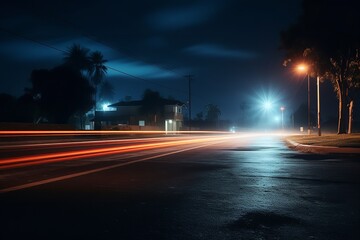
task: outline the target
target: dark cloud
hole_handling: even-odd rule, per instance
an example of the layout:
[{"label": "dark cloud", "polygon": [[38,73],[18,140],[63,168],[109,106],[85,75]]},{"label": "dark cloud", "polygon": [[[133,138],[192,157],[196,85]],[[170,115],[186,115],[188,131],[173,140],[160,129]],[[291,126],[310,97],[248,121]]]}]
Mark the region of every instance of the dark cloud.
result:
[{"label": "dark cloud", "polygon": [[250,51],[246,50],[237,50],[229,49],[219,45],[207,44],[199,44],[186,48],[185,51],[191,54],[197,55],[205,57],[223,58],[238,59],[247,60],[256,58],[256,54]]},{"label": "dark cloud", "polygon": [[183,6],[185,5],[172,6],[171,8],[167,8],[159,10],[154,13],[150,14],[147,19],[151,27],[161,30],[177,30],[181,28],[192,27],[190,26],[198,25],[207,21],[214,16],[221,8],[219,2],[211,1],[202,1],[200,2],[196,2]]},{"label": "dark cloud", "polygon": [[[176,77],[175,73],[171,71],[167,70],[155,65],[153,65],[138,61],[134,61],[119,59],[115,60],[113,60],[109,61],[107,65],[111,67],[111,68],[120,69],[126,69],[126,73],[139,77],[143,78],[152,79],[157,79],[159,80],[164,79],[168,79],[168,80],[173,78]],[[115,76],[119,76],[130,77],[125,75],[120,72],[114,71],[110,69],[108,73],[110,77]]]},{"label": "dark cloud", "polygon": [[194,74],[193,89],[193,112],[201,111],[207,103],[219,104],[225,118],[235,118],[238,103],[248,98],[245,93],[252,92],[258,85],[271,83],[285,90],[292,89],[288,76],[283,76],[282,55],[278,50],[279,42],[279,32],[295,20],[299,12],[300,0],[287,1],[277,0],[271,1],[201,0],[195,1],[189,0],[119,1],[111,0],[97,1],[87,0],[19,1],[3,2],[0,11],[0,63],[2,67],[0,73],[0,91],[19,95],[23,92],[23,88],[29,84],[28,79],[32,70],[40,68],[51,68],[62,62],[63,51],[75,43],[91,49],[101,51],[108,61],[107,65],[121,71],[109,70],[108,79],[117,86],[117,99],[131,94],[135,98],[140,97],[145,88],[151,88],[160,92],[165,96],[171,95],[185,102],[187,101],[187,81],[183,76],[187,74]]}]

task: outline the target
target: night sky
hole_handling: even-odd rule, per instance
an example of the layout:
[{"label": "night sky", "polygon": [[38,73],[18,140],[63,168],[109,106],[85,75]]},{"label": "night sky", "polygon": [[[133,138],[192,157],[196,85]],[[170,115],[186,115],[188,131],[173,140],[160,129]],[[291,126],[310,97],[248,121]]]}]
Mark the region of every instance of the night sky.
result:
[{"label": "night sky", "polygon": [[[95,1],[80,1],[56,0],[54,1],[15,1],[3,3],[0,9],[0,66],[0,91],[18,96],[22,94],[24,87],[30,87],[29,77],[32,69],[51,68],[61,63],[66,49],[76,42],[93,51],[100,50],[108,61],[107,66],[124,72],[128,75],[109,70],[106,78],[115,86],[116,100],[121,100],[128,96],[135,100],[141,98],[143,91],[148,88],[158,91],[165,97],[171,96],[182,101],[187,102],[188,87],[187,80],[184,75],[193,74],[193,116],[210,103],[218,105],[222,113],[221,119],[236,120],[241,113],[240,106],[242,102],[252,105],[258,105],[261,98],[272,98],[275,104],[287,106],[288,113],[297,109],[299,104],[306,101],[306,83],[303,76],[296,75],[289,69],[283,67],[284,53],[279,50],[280,42],[280,32],[295,22],[301,11],[301,0],[276,0],[272,1],[256,0],[247,1],[243,0],[151,1],[117,1],[113,0]],[[336,100],[335,95],[330,95]]]}]

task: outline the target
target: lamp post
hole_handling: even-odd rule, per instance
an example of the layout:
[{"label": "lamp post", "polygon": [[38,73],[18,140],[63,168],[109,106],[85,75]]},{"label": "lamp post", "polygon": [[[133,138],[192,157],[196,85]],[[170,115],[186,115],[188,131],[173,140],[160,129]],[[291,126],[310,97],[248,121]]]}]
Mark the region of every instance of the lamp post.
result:
[{"label": "lamp post", "polygon": [[[307,73],[308,85],[308,135],[310,135],[310,94],[310,78],[308,70],[308,66],[304,64],[300,64],[297,68],[299,72],[305,72]],[[321,123],[320,104],[320,78],[317,74],[317,120],[318,136],[321,136]]]},{"label": "lamp post", "polygon": [[321,122],[320,115],[321,117],[320,112],[320,78],[321,77],[317,76],[317,124],[318,132],[318,136],[321,136]]},{"label": "lamp post", "polygon": [[308,71],[308,66],[304,64],[300,64],[299,66],[298,64],[297,70],[300,72],[305,72],[307,75],[307,93],[308,111],[308,135],[312,134],[311,133],[311,126],[310,128],[311,123],[310,110],[311,106],[310,99],[310,77]]},{"label": "lamp post", "polygon": [[283,119],[283,113],[285,109],[284,105],[283,107],[282,105],[280,108],[282,114],[281,115],[281,120],[282,130],[284,130],[284,119],[283,121],[284,117]]}]

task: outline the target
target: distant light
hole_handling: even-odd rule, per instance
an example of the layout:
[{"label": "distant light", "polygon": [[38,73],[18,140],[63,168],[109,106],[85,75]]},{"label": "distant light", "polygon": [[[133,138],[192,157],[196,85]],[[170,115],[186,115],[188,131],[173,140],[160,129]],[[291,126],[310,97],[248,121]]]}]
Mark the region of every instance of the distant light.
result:
[{"label": "distant light", "polygon": [[113,109],[114,108],[110,108],[109,105],[111,104],[107,103],[103,103],[105,104],[102,104],[102,110],[105,111],[112,111]]},{"label": "distant light", "polygon": [[300,64],[297,66],[297,70],[300,72],[307,72],[308,70],[308,66],[305,64]]},{"label": "distant light", "polygon": [[171,118],[169,121],[170,125],[173,121]]},{"label": "distant light", "polygon": [[272,107],[272,103],[269,101],[265,101],[263,105],[263,108],[266,110],[270,110]]},{"label": "distant light", "polygon": [[282,94],[278,91],[270,90],[265,91],[260,88],[254,95],[254,104],[252,105],[254,110],[254,115],[257,114],[260,116],[255,116],[263,120],[262,123],[269,122],[273,122],[272,118],[268,119],[266,119],[270,121],[266,121],[265,119],[270,117],[272,113],[276,113],[275,109],[276,110],[278,110],[281,105],[279,103],[279,99],[282,98]]},{"label": "distant light", "polygon": [[285,107],[281,106],[280,109],[282,111],[286,110],[285,109]]}]

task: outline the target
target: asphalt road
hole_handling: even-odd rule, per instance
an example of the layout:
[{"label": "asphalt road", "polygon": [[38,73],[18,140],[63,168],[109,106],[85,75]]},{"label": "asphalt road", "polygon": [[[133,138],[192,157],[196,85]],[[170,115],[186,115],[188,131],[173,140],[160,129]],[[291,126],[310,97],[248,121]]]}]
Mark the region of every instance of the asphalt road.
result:
[{"label": "asphalt road", "polygon": [[360,239],[360,165],[356,155],[352,157],[304,154],[295,152],[287,148],[278,135],[234,135],[222,136],[172,137],[160,139],[156,137],[137,140],[99,140],[70,142],[62,141],[56,144],[36,143],[7,144],[0,147],[0,239],[190,239]]}]

